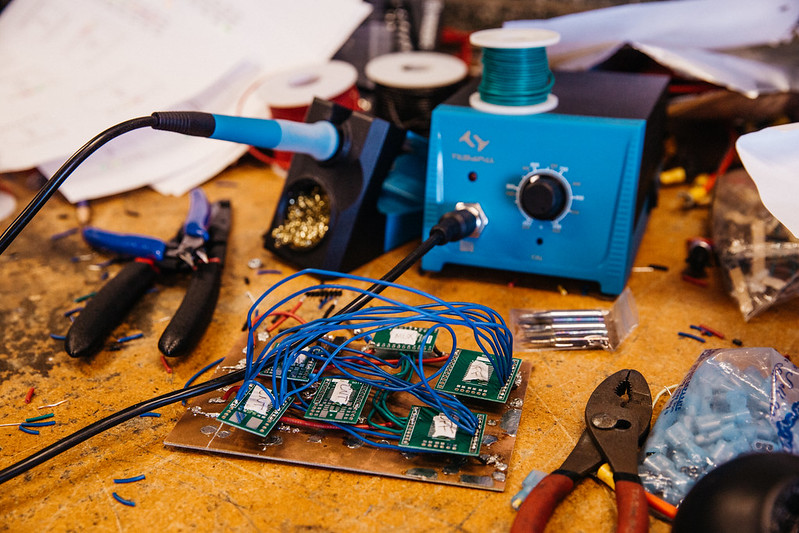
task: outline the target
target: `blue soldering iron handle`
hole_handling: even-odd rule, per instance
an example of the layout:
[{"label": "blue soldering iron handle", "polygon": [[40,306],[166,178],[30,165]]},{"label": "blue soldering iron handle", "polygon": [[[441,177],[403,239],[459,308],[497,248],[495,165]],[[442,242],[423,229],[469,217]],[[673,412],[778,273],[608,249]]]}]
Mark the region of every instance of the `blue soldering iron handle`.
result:
[{"label": "blue soldering iron handle", "polygon": [[215,129],[209,138],[231,141],[266,148],[272,148],[284,151],[308,154],[319,161],[325,161],[333,157],[339,148],[340,140],[338,131],[334,125],[327,121],[320,121],[313,123],[296,122],[278,119],[273,120],[221,115],[214,115]]},{"label": "blue soldering iron handle", "polygon": [[91,298],[72,324],[66,336],[65,347],[68,354],[74,358],[92,356],[101,349],[106,339],[120,323],[140,297],[153,285],[157,274],[153,265],[145,261],[133,261],[127,265],[99,291]]},{"label": "blue soldering iron handle", "polygon": [[213,114],[200,112],[182,111],[171,112],[156,112],[151,115],[155,122],[152,129],[176,132],[188,135],[212,138],[264,148],[271,148],[283,151],[308,154],[319,161],[327,161],[338,153],[341,143],[340,132],[331,122],[323,121],[312,123],[299,122],[277,119],[265,119]]},{"label": "blue soldering iron handle", "polygon": [[89,226],[82,230],[83,239],[92,247],[110,251],[132,257],[146,258],[155,261],[163,260],[166,249],[166,243],[156,238],[134,234],[127,234],[112,232]]},{"label": "blue soldering iron handle", "polygon": [[209,239],[207,228],[209,220],[211,208],[208,200],[202,189],[196,188],[191,190],[189,194],[190,204],[188,214],[184,223],[184,233],[192,237],[199,237],[206,241]]}]

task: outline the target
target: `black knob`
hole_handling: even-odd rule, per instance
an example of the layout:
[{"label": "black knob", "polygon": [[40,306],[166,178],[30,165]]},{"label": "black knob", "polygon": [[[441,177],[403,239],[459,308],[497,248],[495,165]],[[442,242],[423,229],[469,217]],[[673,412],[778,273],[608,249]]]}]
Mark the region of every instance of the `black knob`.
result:
[{"label": "black knob", "polygon": [[519,193],[519,204],[522,211],[532,218],[539,220],[555,220],[563,213],[567,206],[568,192],[564,183],[556,177],[546,174],[534,174],[525,178]]}]

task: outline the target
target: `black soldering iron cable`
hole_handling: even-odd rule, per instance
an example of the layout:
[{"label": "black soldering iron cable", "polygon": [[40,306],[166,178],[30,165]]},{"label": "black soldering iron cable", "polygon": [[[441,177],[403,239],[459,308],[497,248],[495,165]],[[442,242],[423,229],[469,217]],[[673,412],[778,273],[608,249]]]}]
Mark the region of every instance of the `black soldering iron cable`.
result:
[{"label": "black soldering iron cable", "polygon": [[[133,130],[148,127],[158,130],[169,131],[191,136],[208,137],[235,142],[264,141],[264,147],[277,148],[283,138],[282,128],[289,125],[279,125],[277,120],[250,119],[239,117],[228,117],[201,112],[181,111],[156,112],[147,117],[141,117],[128,120],[111,127],[96,136],[72,155],[45,184],[31,201],[0,237],[0,254],[4,253],[16,237],[27,225],[60,186],[82,162],[98,149],[111,140]],[[293,127],[297,136],[302,140],[293,147],[295,151],[300,151],[320,157],[329,157],[330,150],[337,150],[340,144],[339,133],[330,123],[320,131],[314,124],[297,123]],[[216,131],[218,119],[223,125],[221,133]]]},{"label": "black soldering iron cable", "polygon": [[[242,369],[187,388],[176,390],[131,406],[106,417],[87,426],[22,460],[0,471],[0,484],[5,482],[49,460],[94,436],[142,414],[171,404],[207,393],[243,380],[246,372]],[[380,282],[392,282],[407,270],[426,253],[436,246],[461,239],[470,236],[480,222],[473,213],[462,209],[445,214],[436,226],[431,229],[430,236],[381,278]],[[334,316],[359,310],[388,286],[383,283],[375,283],[368,289],[372,294],[362,294],[337,312]]]},{"label": "black soldering iron cable", "polygon": [[128,120],[111,127],[97,135],[89,141],[69,158],[44,185],[24,209],[0,236],[0,255],[4,252],[17,236],[27,225],[49,199],[80,164],[98,149],[113,139],[133,130],[148,127],[152,127],[157,124],[157,120],[154,116],[136,118]]}]

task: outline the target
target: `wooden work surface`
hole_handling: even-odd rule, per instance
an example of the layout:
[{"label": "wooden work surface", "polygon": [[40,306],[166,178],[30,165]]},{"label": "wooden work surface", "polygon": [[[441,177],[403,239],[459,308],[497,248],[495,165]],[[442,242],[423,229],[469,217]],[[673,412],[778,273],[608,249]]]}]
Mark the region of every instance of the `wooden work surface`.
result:
[{"label": "wooden work surface", "polygon": [[[799,345],[795,325],[799,319],[799,306],[790,303],[746,323],[732,300],[725,294],[718,271],[711,269],[708,288],[682,282],[686,238],[706,234],[707,210],[683,211],[677,188],[663,189],[635,263],[667,265],[668,272],[632,273],[629,284],[637,302],[641,323],[617,351],[546,351],[520,355],[533,364],[515,449],[508,462],[507,489],[501,493],[166,448],[162,443],[186,408],[178,404],[160,409],[161,418],[137,418],[105,432],[4,484],[0,493],[0,531],[42,530],[201,531],[508,531],[514,516],[510,501],[531,468],[549,472],[559,466],[583,429],[583,408],[592,390],[604,377],[621,368],[637,368],[647,377],[653,393],[680,380],[704,348],[731,347],[730,337],[738,337],[748,346],[770,346],[785,354],[795,353]],[[160,291],[146,295],[114,336],[142,332],[144,337],[86,360],[72,360],[49,334],[65,334],[69,324],[63,313],[78,305],[72,300],[100,287],[100,272],[86,268],[106,258],[92,253],[76,234],[53,242],[50,235],[76,227],[75,209],[60,198],[52,199],[0,260],[2,305],[0,320],[0,423],[16,422],[52,410],[58,425],[43,428],[37,437],[10,427],[0,428],[0,467],[5,467],[112,412],[183,386],[200,368],[226,354],[239,337],[251,295],[258,295],[281,277],[274,274],[258,275],[247,266],[250,259],[261,258],[265,268],[293,271],[261,248],[261,235],[269,223],[283,181],[266,168],[242,163],[203,186],[210,200],[232,199],[234,220],[220,300],[209,331],[192,355],[171,361],[173,373],[164,371],[155,342],[183,295],[184,284],[159,285]],[[581,293],[582,283],[564,281],[564,295],[555,281],[509,273],[450,268],[436,275],[410,271],[399,280],[448,300],[469,300],[491,306],[507,318],[512,308],[609,308],[611,300]],[[147,189],[92,203],[94,226],[171,238],[185,216],[188,200],[161,196]],[[548,531],[615,531],[616,506],[612,491],[589,478],[557,509]],[[360,268],[356,273],[378,278],[415,246],[411,243]],[[727,339],[708,338],[705,345],[676,334],[699,322],[726,333]],[[23,174],[3,178],[24,204],[32,196]],[[147,480],[129,485],[115,485],[112,479],[145,474]],[[122,505],[112,498],[112,491],[137,502],[135,508]],[[668,524],[652,519],[651,531],[668,531]],[[29,387],[36,387],[31,404],[23,402]],[[68,399],[66,403],[42,411],[38,407]]]}]

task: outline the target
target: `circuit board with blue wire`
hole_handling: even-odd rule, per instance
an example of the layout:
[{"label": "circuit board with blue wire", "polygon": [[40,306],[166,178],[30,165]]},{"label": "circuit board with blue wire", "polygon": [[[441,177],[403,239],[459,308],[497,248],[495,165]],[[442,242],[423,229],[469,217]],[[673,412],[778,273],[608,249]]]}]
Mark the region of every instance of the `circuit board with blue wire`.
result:
[{"label": "circuit board with blue wire", "polygon": [[[300,313],[298,304],[310,295],[335,291],[356,296],[367,292],[354,284],[378,282],[371,279],[335,273],[342,282],[307,285],[298,290],[289,289],[310,276],[333,277],[325,271],[302,271],[269,288],[249,310],[245,346],[237,345],[217,368],[217,375],[245,367],[245,378],[240,386],[223,389],[196,398],[165,441],[166,445],[293,463],[501,491],[504,487],[531,365],[511,357],[512,337],[502,318],[489,307],[466,302],[448,302],[408,287],[388,282],[384,296],[375,294],[373,306],[340,315],[313,317],[313,312]],[[425,303],[407,305],[404,298]]]}]

